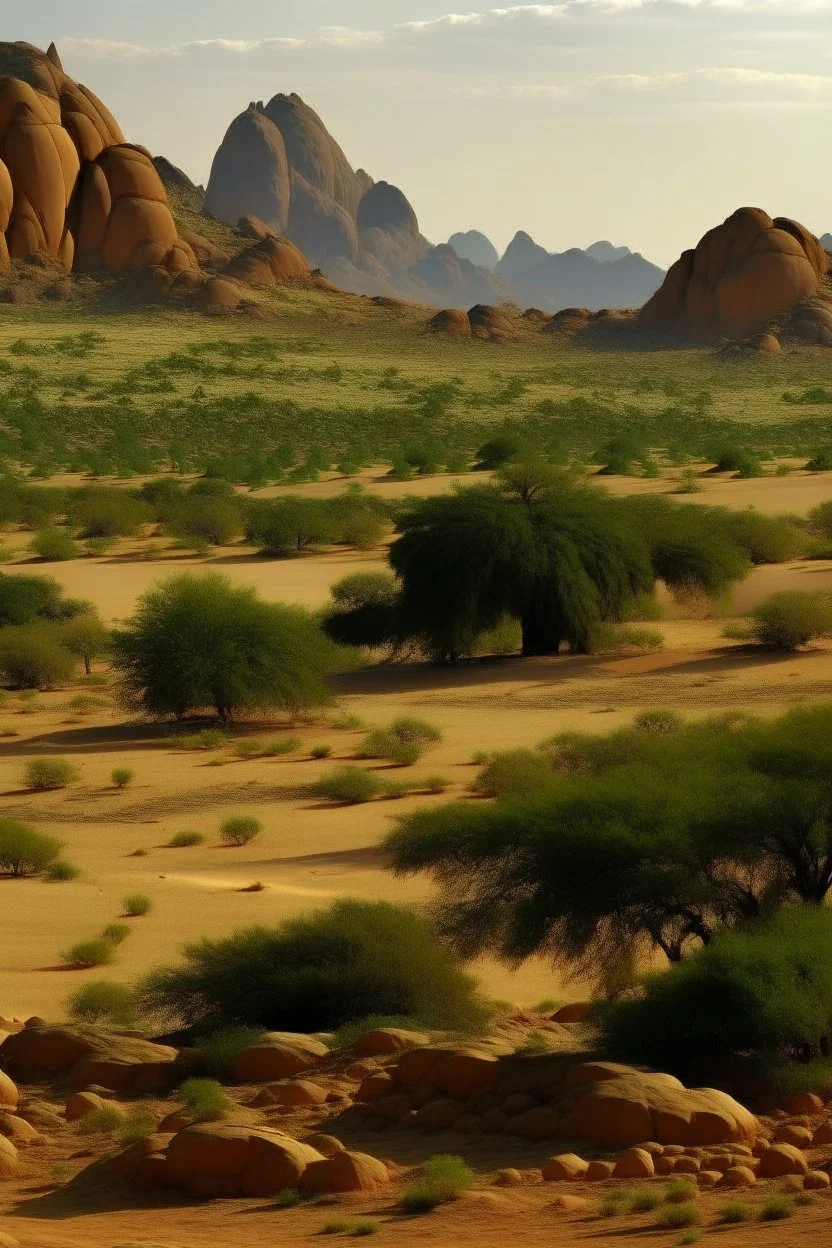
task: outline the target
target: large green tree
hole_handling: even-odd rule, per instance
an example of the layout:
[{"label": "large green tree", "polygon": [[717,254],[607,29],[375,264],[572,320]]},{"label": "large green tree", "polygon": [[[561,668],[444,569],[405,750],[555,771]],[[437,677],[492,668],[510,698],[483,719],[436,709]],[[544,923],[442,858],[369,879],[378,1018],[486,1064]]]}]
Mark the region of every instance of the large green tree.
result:
[{"label": "large green tree", "polygon": [[172,576],[151,588],[140,600],[134,614],[114,636],[114,661],[129,699],[147,713],[158,718],[213,708],[225,722],[247,711],[276,708],[293,711],[328,702],[327,674],[341,664],[338,648],[322,632],[310,614],[301,608],[261,601],[253,587],[234,586],[226,576],[213,572]]}]

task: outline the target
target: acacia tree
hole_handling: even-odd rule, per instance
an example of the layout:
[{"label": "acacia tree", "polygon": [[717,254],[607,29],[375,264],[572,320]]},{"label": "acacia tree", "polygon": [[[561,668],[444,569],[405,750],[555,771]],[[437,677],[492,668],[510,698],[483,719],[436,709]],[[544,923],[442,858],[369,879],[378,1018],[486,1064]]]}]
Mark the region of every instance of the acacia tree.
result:
[{"label": "acacia tree", "polygon": [[443,930],[467,956],[488,951],[516,961],[541,951],[587,975],[628,951],[652,947],[677,962],[693,947],[709,944],[719,931],[759,919],[791,901],[822,905],[832,886],[832,707],[795,712],[772,724],[726,721],[656,735],[644,732],[629,745],[624,734],[615,735],[607,752],[589,749],[582,760],[574,738],[569,745],[583,773],[557,777],[525,796],[501,799],[490,805],[453,804],[404,819],[385,842],[397,873],[430,872],[442,888],[437,910]]},{"label": "acacia tree", "polygon": [[242,712],[266,708],[281,708],[292,711],[326,703],[330,697],[325,677],[340,664],[340,651],[322,632],[310,614],[301,608],[261,601],[253,587],[236,587],[220,573],[174,575],[151,588],[140,600],[133,615],[114,636],[114,661],[128,700],[153,717],[182,716],[189,712],[213,708],[222,720],[229,721]]},{"label": "acacia tree", "polygon": [[629,598],[652,587],[653,578],[646,545],[634,527],[597,492],[576,486],[565,474],[526,464],[510,470],[500,485],[468,487],[450,495],[416,500],[398,520],[400,536],[391,548],[390,561],[401,582],[402,620],[407,631],[424,639],[430,651],[449,662],[470,651],[476,637],[508,615],[520,620],[524,655],[554,654],[565,644],[578,653],[588,651],[599,622],[615,617]]}]

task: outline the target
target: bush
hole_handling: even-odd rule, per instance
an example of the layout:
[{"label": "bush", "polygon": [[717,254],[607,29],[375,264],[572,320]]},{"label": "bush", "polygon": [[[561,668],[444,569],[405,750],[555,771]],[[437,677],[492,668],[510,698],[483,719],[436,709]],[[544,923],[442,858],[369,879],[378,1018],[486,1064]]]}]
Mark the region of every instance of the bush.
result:
[{"label": "bush", "polygon": [[396,647],[402,639],[399,600],[399,586],[394,576],[388,572],[362,572],[350,574],[331,587],[332,604],[324,610],[322,620],[326,634],[340,645],[367,647]]},{"label": "bush", "polygon": [[418,761],[423,752],[423,748],[416,742],[406,742],[396,737],[392,732],[377,728],[367,735],[356,753],[359,758],[380,758],[389,760],[403,766],[409,766]]},{"label": "bush", "polygon": [[129,917],[142,917],[149,913],[152,908],[152,902],[150,898],[143,894],[135,893],[127,896],[124,901],[124,913]]},{"label": "bush", "polygon": [[112,1105],[95,1109],[76,1121],[75,1128],[78,1133],[83,1135],[106,1134],[114,1134],[125,1125],[126,1117],[124,1113],[118,1106]]},{"label": "bush", "polygon": [[430,1158],[420,1166],[420,1179],[406,1190],[400,1203],[404,1212],[414,1214],[429,1212],[440,1204],[455,1200],[473,1185],[475,1178],[474,1172],[460,1156],[441,1154]]},{"label": "bush", "polygon": [[185,574],[167,579],[145,594],[125,628],[115,635],[115,663],[131,701],[156,718],[212,707],[225,722],[242,712],[274,707],[295,711],[323,704],[331,700],[325,677],[341,662],[339,652],[318,628],[310,614],[300,608],[262,602],[253,588],[235,587],[227,578],[213,572],[200,575]]},{"label": "bush", "polygon": [[782,1220],[792,1215],[795,1207],[793,1197],[785,1195],[772,1195],[765,1200],[759,1215],[761,1221],[775,1221]]},{"label": "bush", "polygon": [[230,847],[240,847],[248,844],[258,836],[262,828],[260,821],[256,818],[244,816],[237,816],[225,820],[220,826],[220,837],[223,844]]},{"label": "bush", "polygon": [[83,662],[86,675],[90,675],[93,661],[104,657],[109,653],[111,646],[111,633],[98,617],[94,611],[86,611],[62,622],[57,627],[57,637],[63,647],[72,655]]},{"label": "bush", "polygon": [[249,506],[246,525],[246,540],[266,553],[285,556],[300,553],[311,547],[332,544],[338,537],[337,525],[331,510],[324,501],[293,495],[276,500],[257,500]]},{"label": "bush", "polygon": [[187,1115],[195,1121],[208,1121],[217,1119],[226,1111],[233,1108],[233,1103],[216,1080],[205,1078],[190,1078],[180,1086],[179,1091]]},{"label": "bush", "polygon": [[111,779],[114,786],[118,788],[127,788],[134,778],[135,773],[132,769],[124,767],[118,767],[113,769],[111,775]]},{"label": "bush", "polygon": [[101,938],[115,947],[121,944],[128,938],[131,933],[131,929],[129,925],[122,923],[114,923],[106,926],[101,934]]},{"label": "bush", "polygon": [[174,748],[208,750],[215,750],[223,747],[228,742],[228,733],[218,728],[207,728],[196,732],[179,734],[173,741]]},{"label": "bush", "polygon": [[[196,1052],[199,1068],[219,1078],[229,1079],[233,1077],[238,1060],[242,1053],[257,1042],[263,1034],[262,1028],[237,1025],[220,1028],[199,1041],[196,1047]],[[154,987],[152,999],[157,1000]]]},{"label": "bush", "polygon": [[71,678],[76,666],[75,658],[62,643],[58,626],[40,623],[31,625],[12,626],[0,629],[0,671],[4,683],[14,689],[50,689]]},{"label": "bush", "polygon": [[782,591],[771,595],[753,609],[750,633],[753,639],[766,648],[774,651],[791,652],[807,644],[813,639],[826,636],[832,633],[832,595],[823,591]]},{"label": "bush", "polygon": [[496,752],[491,756],[471,786],[473,791],[484,797],[494,797],[530,793],[553,782],[554,776],[550,763],[541,753],[530,750],[517,748],[512,750]]},{"label": "bush", "polygon": [[136,1005],[133,991],[124,985],[102,980],[89,982],[78,989],[69,997],[68,1012],[71,1017],[82,1022],[96,1024],[106,1024],[126,1028],[132,1027],[136,1019]]},{"label": "bush", "polygon": [[69,967],[75,969],[86,969],[111,964],[115,959],[113,945],[102,937],[79,942],[61,955],[62,961]]},{"label": "bush", "polygon": [[299,750],[303,744],[300,738],[291,736],[290,737],[278,738],[271,741],[264,746],[264,754],[268,757],[279,757]]},{"label": "bush", "polygon": [[68,862],[63,860],[57,860],[50,865],[46,870],[45,877],[49,882],[69,882],[79,878],[81,874],[80,870]]},{"label": "bush", "polygon": [[79,779],[80,774],[77,768],[66,760],[57,758],[33,758],[27,762],[24,773],[24,782],[29,789],[36,791],[43,791],[60,789]]},{"label": "bush", "polygon": [[331,757],[333,751],[331,746],[326,744],[319,744],[311,748],[310,755],[314,760],[323,760]]},{"label": "bush", "polygon": [[167,847],[174,848],[182,848],[198,846],[205,843],[206,837],[202,834],[196,831],[184,830],[173,835],[167,844]]},{"label": "bush", "polygon": [[400,1015],[429,1026],[462,1028],[484,1024],[484,1014],[472,980],[446,952],[426,919],[409,910],[386,903],[342,900],[314,914],[287,921],[275,928],[253,927],[219,940],[205,939],[184,949],[185,963],[153,972],[141,988],[142,1007],[172,1023],[195,1026],[205,1031],[243,1025],[275,1030],[315,1031],[334,1030],[348,1022],[373,1015]]},{"label": "bush", "polygon": [[783,909],[766,923],[758,923],[740,931],[719,933],[708,945],[665,971],[645,976],[642,996],[603,1006],[600,1018],[602,1039],[607,1051],[618,1060],[644,1063],[684,1074],[697,1062],[742,1055],[771,1066],[823,1056],[832,1048],[832,962],[827,955],[832,939],[832,913],[822,907],[806,906]]},{"label": "bush", "polygon": [[32,623],[39,619],[53,619],[60,617],[63,591],[54,577],[15,575],[0,575],[0,626],[18,626]]},{"label": "bush", "polygon": [[130,494],[127,490],[102,486],[89,486],[70,492],[67,508],[67,514],[71,522],[82,530],[82,536],[86,538],[124,536],[132,536],[141,525],[153,517],[151,509],[143,502]]},{"label": "bush", "polygon": [[481,445],[477,451],[475,457],[476,461],[475,470],[495,470],[502,467],[506,464],[523,457],[526,447],[520,434],[504,433],[496,435]]},{"label": "bush", "polygon": [[313,785],[313,792],[318,796],[334,802],[349,804],[357,804],[367,802],[379,795],[383,787],[380,780],[365,769],[354,765],[345,764],[326,773]]},{"label": "bush", "polygon": [[805,551],[807,543],[806,533],[787,516],[771,516],[749,508],[743,511],[721,510],[725,522],[734,539],[746,550],[753,564],[779,563],[800,557]]},{"label": "bush", "polygon": [[700,1210],[697,1204],[692,1201],[681,1204],[668,1204],[661,1209],[656,1220],[656,1226],[665,1229],[679,1229],[697,1225],[700,1220]]},{"label": "bush", "polygon": [[22,822],[10,819],[0,819],[0,871],[17,878],[42,874],[55,866],[63,846],[62,842],[52,837],[41,834]]},{"label": "bush", "polygon": [[752,1207],[738,1200],[730,1200],[723,1204],[718,1211],[719,1222],[730,1225],[744,1223],[752,1220],[755,1212]]},{"label": "bush", "polygon": [[76,543],[66,531],[58,528],[48,528],[42,530],[35,535],[31,544],[33,552],[43,560],[53,562],[72,560],[78,556],[78,548]]}]

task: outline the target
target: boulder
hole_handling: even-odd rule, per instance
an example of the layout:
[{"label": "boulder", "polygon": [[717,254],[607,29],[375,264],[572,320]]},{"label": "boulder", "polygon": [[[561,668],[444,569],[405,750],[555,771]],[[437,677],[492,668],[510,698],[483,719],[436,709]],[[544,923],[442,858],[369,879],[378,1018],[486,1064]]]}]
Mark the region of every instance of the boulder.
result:
[{"label": "boulder", "polygon": [[548,1106],[540,1106],[510,1118],[505,1129],[509,1134],[516,1135],[529,1139],[538,1140],[550,1138],[560,1134],[560,1121],[556,1112]]},{"label": "boulder", "polygon": [[356,1100],[369,1103],[377,1102],[391,1093],[394,1087],[393,1076],[383,1070],[365,1077],[355,1095]]},{"label": "boulder", "polygon": [[661,287],[644,306],[639,317],[640,327],[693,340],[707,340],[721,337],[740,338],[758,330],[805,299],[815,295],[830,266],[829,258],[814,236],[798,223],[785,218],[773,219],[758,208],[740,208],[721,225],[707,232],[692,251],[687,251],[669,270]]},{"label": "boulder", "polygon": [[167,1147],[166,1175],[168,1184],[199,1198],[218,1196],[268,1196],[286,1188],[296,1187],[308,1164],[324,1160],[316,1150],[277,1130],[202,1123],[187,1128],[173,1137]]},{"label": "boulder", "polygon": [[471,323],[465,310],[453,308],[439,310],[428,322],[428,331],[460,337],[472,337]]},{"label": "boulder", "polygon": [[286,1080],[269,1085],[260,1091],[251,1103],[252,1108],[274,1106],[303,1107],[323,1104],[327,1100],[328,1091],[325,1087],[307,1080]]},{"label": "boulder", "polygon": [[0,1047],[0,1061],[9,1074],[23,1082],[69,1077],[72,1085],[80,1089],[96,1083],[109,1090],[139,1094],[164,1090],[172,1076],[172,1066],[178,1054],[175,1049],[132,1036],[78,1027],[43,1024],[39,1022],[11,1036]]},{"label": "boulder", "polygon": [[328,1193],[367,1192],[378,1190],[389,1183],[389,1173],[382,1162],[367,1154],[345,1150],[336,1152],[328,1158],[310,1163],[301,1175],[299,1187],[304,1191]]},{"label": "boulder", "polygon": [[806,1148],[811,1147],[813,1140],[813,1133],[811,1129],[805,1126],[791,1123],[783,1123],[776,1128],[773,1138],[775,1142],[791,1144],[799,1148]]},{"label": "boulder", "polygon": [[615,1164],[612,1177],[619,1178],[643,1178],[652,1177],[655,1172],[654,1160],[651,1154],[640,1148],[631,1148],[620,1155]]},{"label": "boulder", "polygon": [[734,1188],[755,1186],[757,1179],[755,1171],[746,1166],[733,1166],[725,1171],[723,1177],[723,1181],[726,1186]]},{"label": "boulder", "polygon": [[108,1106],[120,1109],[114,1102],[106,1100],[96,1093],[88,1091],[73,1093],[67,1100],[64,1112],[65,1119],[70,1122],[81,1119],[93,1112],[101,1110]]},{"label": "boulder", "polygon": [[35,1127],[23,1118],[11,1113],[0,1112],[0,1134],[14,1143],[16,1147],[40,1142],[42,1137]]},{"label": "boulder", "polygon": [[0,1181],[15,1179],[18,1175],[19,1170],[18,1155],[15,1145],[5,1135],[0,1135]]},{"label": "boulder", "polygon": [[551,1017],[553,1021],[562,1024],[569,1024],[584,1023],[591,1005],[587,1002],[573,1002],[560,1007]]},{"label": "boulder", "polygon": [[451,1128],[461,1112],[461,1105],[459,1101],[448,1098],[439,1098],[426,1104],[418,1110],[418,1125],[422,1128],[428,1130],[443,1131]]},{"label": "boulder", "polygon": [[586,1177],[590,1164],[575,1154],[561,1154],[545,1160],[542,1167],[542,1176],[545,1181],[574,1180]]},{"label": "boulder", "polygon": [[340,1140],[333,1136],[325,1133],[315,1133],[306,1137],[303,1142],[326,1158],[332,1157],[336,1153],[345,1151],[345,1146]]},{"label": "boulder", "polygon": [[771,1178],[794,1174],[799,1175],[805,1175],[809,1169],[807,1160],[803,1153],[793,1145],[785,1143],[774,1143],[765,1152],[760,1159],[759,1173],[762,1178]]},{"label": "boulder", "polygon": [[[0,1070],[0,1109],[5,1109],[14,1110],[17,1106],[19,1098],[18,1090],[10,1077]],[[2,1051],[2,1045],[0,1045],[0,1051]]]},{"label": "boulder", "polygon": [[784,1103],[783,1108],[786,1112],[792,1115],[816,1115],[823,1112],[825,1108],[823,1100],[816,1094],[809,1092],[801,1092],[793,1095]]},{"label": "boulder", "polygon": [[812,1138],[812,1147],[816,1148],[820,1146],[832,1144],[832,1119],[827,1119],[818,1126],[815,1131]]},{"label": "boulder", "polygon": [[612,1177],[615,1169],[615,1163],[610,1161],[600,1160],[594,1160],[589,1162],[584,1177],[587,1181],[604,1181]]},{"label": "boulder", "polygon": [[290,241],[270,235],[245,250],[231,260],[224,270],[225,278],[233,278],[250,286],[266,288],[304,280],[310,278],[310,268],[302,252]]},{"label": "boulder", "polygon": [[310,1036],[299,1033],[271,1032],[265,1034],[241,1053],[235,1066],[235,1078],[242,1082],[263,1082],[284,1079],[314,1068],[330,1054],[326,1045]]},{"label": "boulder", "polygon": [[470,309],[468,314],[472,335],[478,338],[494,340],[511,340],[516,339],[517,335],[506,315],[498,308],[490,305],[482,304],[477,304]]},{"label": "boulder", "polygon": [[830,1186],[830,1178],[829,1174],[823,1171],[815,1170],[809,1170],[805,1175],[803,1181],[803,1187],[807,1190],[817,1190],[828,1189]]},{"label": "boulder", "polygon": [[628,1145],[651,1139],[663,1144],[704,1145],[753,1140],[757,1130],[756,1119],[727,1093],[712,1089],[688,1089],[670,1075],[640,1071],[613,1063],[583,1063],[570,1070],[566,1080],[566,1091],[556,1104],[561,1116],[561,1133],[572,1138],[584,1138],[607,1144]]},{"label": "boulder", "polygon": [[380,1028],[362,1034],[355,1043],[355,1051],[362,1056],[386,1056],[414,1048],[430,1045],[430,1037],[424,1033],[398,1028]]}]

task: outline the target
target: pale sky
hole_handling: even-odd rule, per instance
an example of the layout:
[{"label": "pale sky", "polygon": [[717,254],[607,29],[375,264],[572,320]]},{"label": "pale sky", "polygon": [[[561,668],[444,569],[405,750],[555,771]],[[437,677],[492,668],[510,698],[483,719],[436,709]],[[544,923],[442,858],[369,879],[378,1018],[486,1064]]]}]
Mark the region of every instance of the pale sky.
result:
[{"label": "pale sky", "polygon": [[466,0],[453,12],[454,0],[68,0],[41,0],[25,5],[0,0],[3,38],[58,45],[66,70],[103,97],[131,139],[167,156],[198,181],[206,180],[214,152],[232,118],[252,101],[295,90],[316,109],[355,165],[400,186],[412,201],[426,236],[442,242],[456,229],[481,228],[501,250],[518,228],[554,251],[608,237],[665,264],[740,204],[759,205],[774,215],[794,216],[818,234],[832,229],[832,0],[572,0],[491,8]]}]

